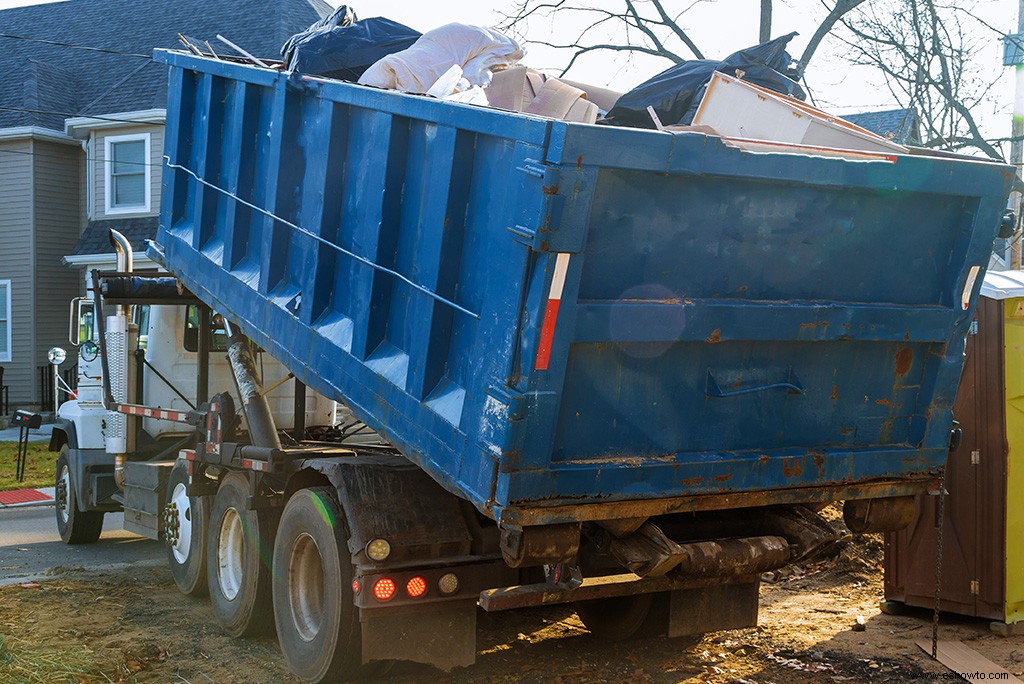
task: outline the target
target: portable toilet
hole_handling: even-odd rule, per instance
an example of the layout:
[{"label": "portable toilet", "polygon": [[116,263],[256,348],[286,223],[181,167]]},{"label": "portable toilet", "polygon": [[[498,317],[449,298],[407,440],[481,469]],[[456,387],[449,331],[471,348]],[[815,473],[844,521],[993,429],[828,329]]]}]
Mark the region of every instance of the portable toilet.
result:
[{"label": "portable toilet", "polygon": [[[990,619],[992,631],[1003,635],[1024,634],[1024,271],[989,272],[985,278],[977,311],[966,341],[966,360],[954,407],[954,417],[962,430],[962,443],[950,453],[947,466],[940,610]],[[921,494],[914,522],[903,531],[885,535],[885,612],[897,612],[903,605],[934,608],[938,495]]]}]

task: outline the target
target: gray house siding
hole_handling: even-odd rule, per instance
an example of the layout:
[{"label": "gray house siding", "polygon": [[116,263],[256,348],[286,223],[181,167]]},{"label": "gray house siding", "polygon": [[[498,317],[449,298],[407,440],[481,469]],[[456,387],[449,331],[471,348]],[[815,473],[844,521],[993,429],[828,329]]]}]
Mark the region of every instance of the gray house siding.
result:
[{"label": "gray house siding", "polygon": [[33,214],[33,143],[29,140],[0,142],[0,234],[3,238],[0,248],[0,279],[11,279],[12,358],[10,362],[0,362],[5,369],[3,382],[10,387],[11,404],[33,403],[37,392],[34,371],[33,352],[35,345],[32,304],[35,297],[32,232]]},{"label": "gray house siding", "polygon": [[67,268],[61,261],[78,239],[82,228],[80,192],[80,179],[84,163],[82,150],[79,146],[40,141],[34,141],[34,194],[35,200],[34,243],[34,257],[36,270],[34,363],[36,367],[47,363],[47,351],[54,346],[60,346],[68,351],[68,359],[62,368],[70,368],[77,358],[76,350],[70,347],[68,339],[70,300],[83,292],[80,270]]}]

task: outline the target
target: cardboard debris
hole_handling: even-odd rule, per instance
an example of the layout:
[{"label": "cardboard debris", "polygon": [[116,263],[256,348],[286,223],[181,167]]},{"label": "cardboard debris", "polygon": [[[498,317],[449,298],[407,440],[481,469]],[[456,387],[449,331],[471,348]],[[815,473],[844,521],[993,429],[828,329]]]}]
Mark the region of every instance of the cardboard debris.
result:
[{"label": "cardboard debris", "polygon": [[[544,75],[538,71],[521,66],[516,66],[494,73],[490,85],[484,89],[490,106],[511,111],[521,112],[550,117],[572,122],[595,123],[599,113],[599,106],[590,100],[586,88]],[[605,102],[615,94],[611,91],[596,89]]]},{"label": "cardboard debris", "polygon": [[693,125],[708,125],[725,137],[741,139],[805,145],[810,147],[860,151],[874,153],[907,154],[907,148],[793,98],[786,97],[772,91],[716,71],[709,84],[693,119]]},{"label": "cardboard debris", "polygon": [[[1021,684],[1021,680],[959,641],[947,640],[939,640],[937,644],[937,660],[955,673],[972,675],[969,679],[986,680],[995,680]],[[930,640],[921,639],[914,642],[930,656],[932,644]]]}]

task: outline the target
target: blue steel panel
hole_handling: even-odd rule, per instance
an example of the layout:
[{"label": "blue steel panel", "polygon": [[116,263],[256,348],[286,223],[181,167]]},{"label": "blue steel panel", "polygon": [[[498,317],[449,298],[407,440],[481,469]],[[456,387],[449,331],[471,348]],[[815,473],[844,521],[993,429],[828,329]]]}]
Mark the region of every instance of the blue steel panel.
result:
[{"label": "blue steel panel", "polygon": [[[966,330],[1008,189],[1009,168],[996,164],[907,156],[868,162],[790,154],[752,154],[712,137],[567,124],[347,84],[298,79],[261,69],[172,53],[158,55],[171,66],[164,198],[159,235],[165,265],[202,299],[230,317],[309,386],[342,400],[444,486],[497,518],[506,508],[780,489],[922,475],[943,462]],[[960,304],[965,288],[972,294],[968,310]]]}]

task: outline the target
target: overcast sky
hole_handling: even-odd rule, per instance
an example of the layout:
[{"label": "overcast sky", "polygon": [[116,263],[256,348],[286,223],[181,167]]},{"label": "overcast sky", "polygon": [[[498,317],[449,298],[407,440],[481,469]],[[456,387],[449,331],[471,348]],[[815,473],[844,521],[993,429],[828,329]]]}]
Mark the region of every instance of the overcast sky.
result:
[{"label": "overcast sky", "polygon": [[[840,114],[896,106],[875,71],[865,68],[852,68],[841,57],[842,45],[827,40],[819,49],[807,73],[807,82],[819,105]],[[736,50],[756,43],[759,0],[704,0],[686,13],[681,22],[707,57],[723,57]],[[350,4],[361,17],[385,16],[423,32],[451,21],[492,26],[501,21],[503,10],[511,5],[514,0],[370,0],[366,2],[351,0]],[[625,91],[670,65],[667,61],[640,55],[632,58],[613,53],[592,53],[572,70],[571,76],[576,80]],[[976,115],[989,137],[1007,135],[1010,127],[1014,93],[1014,73],[1002,65],[1002,45],[997,36],[987,33],[979,35],[983,47],[974,57],[1000,80],[988,103]],[[800,33],[790,45],[790,54],[799,54],[825,12],[821,0],[777,0],[773,19],[773,36],[795,31]],[[1016,26],[1017,0],[976,0],[976,9],[980,17],[1001,30],[1012,31]],[[571,39],[573,26],[556,15],[553,20],[534,21],[528,38],[558,42]],[[527,45],[526,65],[558,73],[570,55],[539,46]],[[37,3],[33,0],[0,0],[0,8]],[[688,6],[694,0],[669,0],[669,5]],[[326,0],[336,6],[341,0]]]}]

